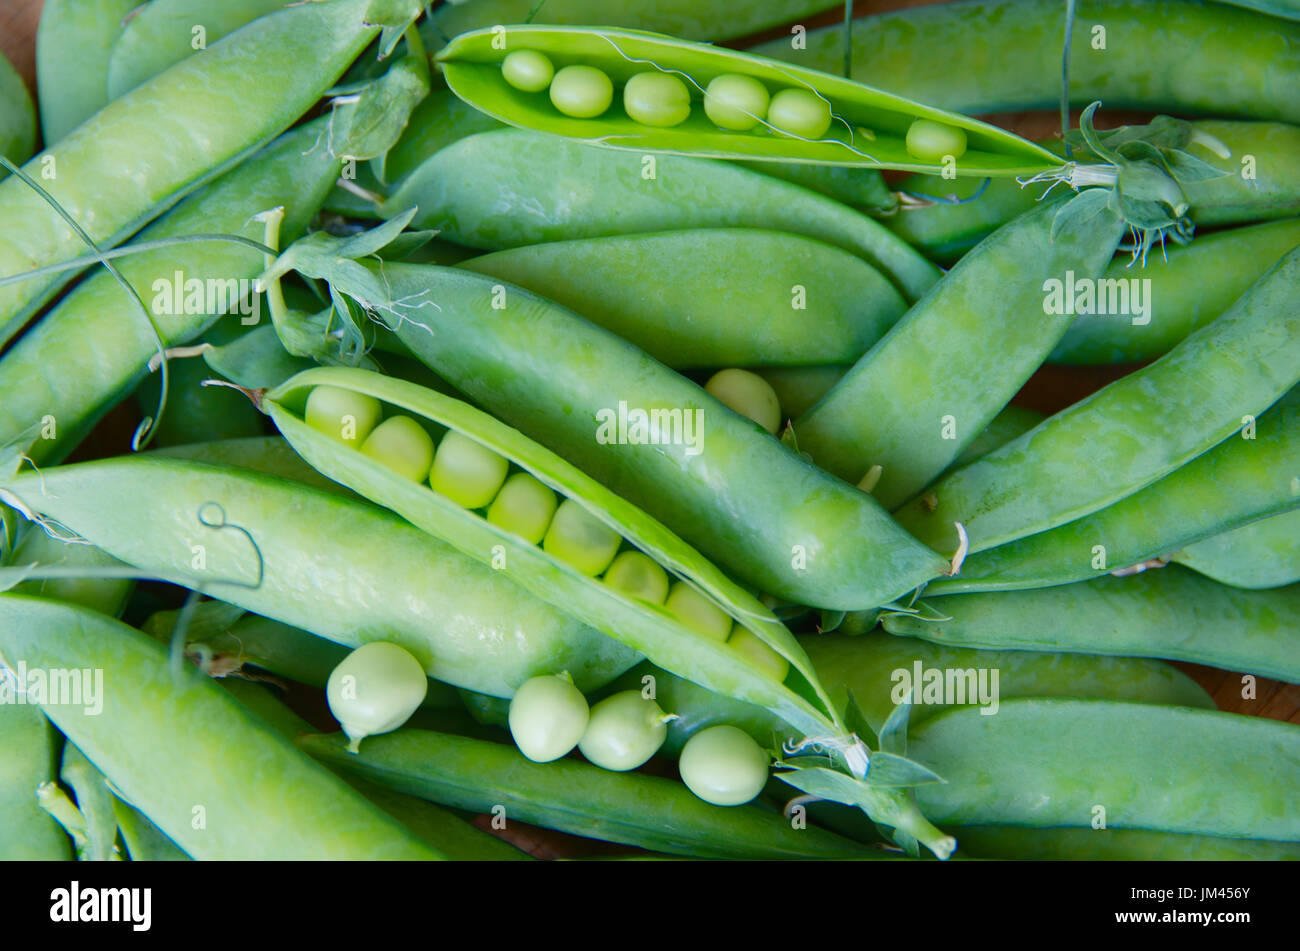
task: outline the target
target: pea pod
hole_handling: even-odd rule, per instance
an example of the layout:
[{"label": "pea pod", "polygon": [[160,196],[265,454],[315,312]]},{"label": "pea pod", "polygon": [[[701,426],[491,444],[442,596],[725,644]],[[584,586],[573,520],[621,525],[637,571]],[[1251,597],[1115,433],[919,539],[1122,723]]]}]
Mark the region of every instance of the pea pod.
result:
[{"label": "pea pod", "polygon": [[[37,788],[43,783],[53,782],[56,776],[60,737],[37,706],[15,702],[16,698],[6,696],[0,706],[0,856],[6,861],[21,860],[67,860],[72,858],[71,843],[62,829],[37,803]],[[9,693],[8,671],[0,666],[0,690]]]},{"label": "pea pod", "polygon": [[[438,229],[445,238],[468,247],[502,249],[543,242],[693,228],[754,227],[804,235],[857,254],[891,280],[912,302],[939,278],[939,270],[873,219],[820,195],[730,164],[681,156],[656,156],[651,163],[625,151],[597,148],[526,130],[501,129],[472,135],[443,148],[409,174],[379,208],[386,218],[418,207],[414,227]],[[723,196],[745,194],[745,202],[727,201]]]},{"label": "pea pod", "polygon": [[1013,825],[1043,827],[1091,827],[1103,807],[1106,827],[1294,842],[1300,841],[1300,806],[1293,793],[1300,776],[1300,726],[1273,720],[1212,711],[1096,700],[1020,699],[1003,702],[997,716],[981,716],[979,709],[955,709],[916,728],[909,741],[909,755],[943,773],[948,782],[918,787],[917,796],[929,813],[952,825]]},{"label": "pea pod", "polygon": [[1080,365],[1146,361],[1163,355],[1191,333],[1220,316],[1282,256],[1300,244],[1300,218],[1295,218],[1200,236],[1189,245],[1171,247],[1164,255],[1151,257],[1140,270],[1123,257],[1112,262],[1101,279],[1098,290],[1118,289],[1119,313],[1080,315],[1048,357],[1051,362]]},{"label": "pea pod", "polygon": [[[652,33],[606,28],[519,25],[473,31],[456,37],[435,57],[451,91],[483,112],[516,126],[551,132],[607,147],[734,159],[791,161],[981,176],[1031,175],[1063,164],[1061,159],[1048,151],[993,126],[826,73],[778,63],[757,56]],[[532,51],[547,57],[559,71],[577,67],[598,70],[616,85],[629,84],[639,74],[669,79],[688,100],[674,120],[646,122],[621,111],[600,109],[595,116],[576,115],[554,105],[558,80],[552,81],[550,100],[515,87],[503,72],[502,63],[514,51]],[[752,122],[740,131],[730,122],[725,129],[698,104],[716,78],[736,76],[763,84],[774,101],[766,116],[747,110]],[[778,99],[790,91],[829,107],[826,124],[815,131],[779,133],[787,128],[778,117]],[[925,154],[909,141],[909,129],[918,120],[929,120],[960,133],[962,145],[945,156]]]},{"label": "pea pod", "polygon": [[971,857],[1027,861],[1187,861],[1300,860],[1300,842],[1283,842],[1204,835],[1177,834],[1144,829],[1104,829],[1086,828],[1028,829],[1011,826],[963,826],[957,828],[963,851]]},{"label": "pea pod", "polygon": [[[997,231],[959,263],[875,345],[821,401],[792,424],[798,447],[824,468],[855,484],[875,464],[883,470],[873,494],[890,510],[903,503],[942,472],[1009,401],[1065,333],[1072,319],[1068,313],[1048,313],[1043,303],[1045,283],[1077,275],[1086,280],[1099,276],[1124,234],[1121,219],[1103,207],[1083,221],[1068,217],[1072,210],[1058,201],[1036,208]],[[925,378],[937,367],[943,367],[944,383],[904,401],[898,397],[914,380]],[[997,303],[990,307],[981,294],[989,287],[999,288]]]},{"label": "pea pod", "polygon": [[[352,647],[371,640],[393,641],[409,650],[437,680],[505,696],[534,674],[567,669],[580,686],[591,688],[611,679],[638,659],[632,651],[536,601],[510,581],[382,510],[297,483],[247,471],[173,459],[136,455],[23,474],[4,485],[5,499],[51,518],[129,564],[188,586],[200,585],[213,596]],[[148,494],[132,490],[142,484],[151,486]]]},{"label": "pea pod", "polygon": [[[152,444],[160,448],[190,443],[257,437],[263,433],[262,420],[254,408],[237,392],[225,387],[204,386],[203,382],[214,377],[212,372],[201,360],[177,360],[169,368],[169,398],[165,415],[157,423]],[[138,386],[135,398],[143,413],[152,413],[157,406],[161,383],[159,375],[150,375]]]},{"label": "pea pod", "polygon": [[[725,576],[670,531],[540,445],[467,404],[415,385],[362,370],[320,367],[299,375],[262,397],[262,405],[291,444],[314,467],[386,507],[560,609],[672,669],[726,695],[743,698],[768,708],[808,735],[845,732],[797,642],[757,599]],[[578,502],[584,510],[672,574],[685,580],[786,660],[797,673],[789,688],[753,665],[722,641],[704,636],[676,618],[669,608],[620,590],[423,483],[414,481],[309,425],[301,416],[310,393],[321,385],[368,396],[423,421],[465,436],[521,469],[564,498]]]},{"label": "pea pod", "polygon": [[11,568],[29,565],[66,568],[85,568],[88,577],[35,579],[15,585],[13,590],[19,593],[43,596],[78,604],[113,617],[120,615],[134,587],[134,583],[127,579],[94,577],[96,570],[105,567],[123,567],[121,562],[91,545],[71,543],[55,537],[34,524],[25,532],[9,557],[0,561]]},{"label": "pea pod", "polygon": [[[73,449],[103,415],[139,383],[157,346],[146,317],[110,274],[94,274],[72,291],[0,359],[0,444],[35,422],[44,421],[42,436],[29,453],[38,463],[57,462]],[[251,217],[276,206],[286,207],[285,236],[303,232],[338,173],[340,161],[318,146],[327,126],[319,120],[289,133],[178,206],[141,235],[141,241],[186,235],[223,233],[261,239],[265,228]],[[119,261],[119,270],[156,313],[153,317],[166,347],[190,342],[240,302],[238,280],[252,281],[265,266],[259,252],[236,244],[202,242],[144,252]],[[173,304],[186,288],[176,285],[176,272],[203,289],[205,305],[198,314]],[[254,314],[232,315],[228,320],[248,321]]]},{"label": "pea pod", "polygon": [[57,142],[87,118],[108,104],[107,79],[110,55],[114,44],[122,32],[122,21],[137,4],[134,0],[50,0],[43,5],[36,37],[36,63],[41,127],[44,141],[50,144]]},{"label": "pea pod", "polygon": [[114,795],[113,805],[120,835],[131,861],[187,861],[191,858],[168,837],[142,812]]},{"label": "pea pod", "polygon": [[940,618],[886,614],[882,623],[889,633],[946,644],[993,649],[1060,650],[1121,656],[1144,656],[1191,662],[1270,677],[1294,683],[1300,682],[1300,586],[1264,591],[1246,591],[1226,586],[1173,565],[1128,577],[1108,577],[1046,588],[992,593],[982,592],[931,598],[925,602]]},{"label": "pea pod", "polygon": [[[1252,12],[1187,0],[1086,0],[1077,4],[1071,42],[1070,103],[1077,107],[1099,99],[1112,107],[1300,122],[1300,103],[1286,91],[1300,80],[1300,25]],[[852,78],[940,107],[977,114],[1057,107],[1061,91],[1061,39],[1065,31],[1065,7],[1054,0],[966,0],[887,13],[855,21],[851,41]],[[834,24],[807,33],[796,46],[787,36],[759,45],[753,52],[814,69],[838,71],[845,61],[844,30]],[[1099,43],[1097,27],[1105,31]]]},{"label": "pea pod", "polygon": [[[31,97],[22,79],[4,55],[0,53],[0,154],[16,163],[23,161],[31,155],[36,143],[36,122]],[[0,169],[0,179],[9,173]]]},{"label": "pea pod", "polygon": [[933,594],[1043,587],[1097,577],[1106,572],[1128,569],[1168,556],[1190,543],[1255,520],[1291,510],[1300,505],[1300,488],[1295,475],[1300,465],[1300,393],[1291,393],[1260,418],[1251,438],[1231,438],[1144,489],[1084,518],[979,553],[965,560],[958,576],[936,580],[927,590]]},{"label": "pea pod", "polygon": [[469,0],[469,2],[442,4],[432,13],[422,30],[429,39],[430,49],[438,48],[433,39],[453,37],[460,33],[497,24],[532,22],[571,25],[600,23],[623,28],[655,31],[694,40],[718,41],[742,37],[822,11],[836,5],[828,0],[748,0],[744,2],[700,3],[695,0],[666,0],[653,4],[634,2],[609,3],[604,0],[549,0],[539,8],[534,0]]},{"label": "pea pod", "polygon": [[105,77],[108,100],[116,99],[186,58],[257,18],[286,6],[286,0],[230,0],[216,5],[200,0],[152,0],[125,25],[112,48]]},{"label": "pea pod", "polygon": [[783,419],[790,419],[801,415],[824,396],[847,371],[850,367],[843,365],[813,365],[790,367],[754,367],[754,371],[768,383],[777,395]]},{"label": "pea pod", "polygon": [[[1161,360],[1111,384],[1010,443],[947,476],[897,512],[898,520],[920,539],[941,548],[954,548],[953,522],[963,524],[973,553],[1081,518],[1143,488],[1226,439],[1248,415],[1262,413],[1300,380],[1300,312],[1288,304],[1300,279],[1300,252],[1297,248],[1275,265],[1221,317],[1188,337]],[[1210,393],[1197,380],[1215,380]]]},{"label": "pea pod", "polygon": [[121,856],[116,843],[118,824],[113,804],[114,798],[105,777],[72,742],[65,742],[59,777],[64,785],[75,793],[77,808],[84,820],[87,849],[78,859],[94,861],[120,860]]},{"label": "pea pod", "polygon": [[702,802],[677,781],[630,772],[614,773],[571,758],[543,764],[532,763],[511,746],[426,731],[406,729],[369,739],[359,755],[347,754],[338,736],[308,736],[299,741],[303,749],[324,762],[390,788],[446,805],[521,821],[582,835],[674,854],[713,858],[888,858],[885,853],[869,850],[813,827],[796,830],[778,814],[754,806],[718,807]]},{"label": "pea pod", "polygon": [[[309,242],[289,249],[276,266],[332,278],[335,287],[396,326],[396,335],[426,363],[476,401],[575,464],[680,535],[737,577],[779,596],[818,607],[860,609],[886,603],[947,569],[942,559],[901,532],[868,496],[807,464],[756,426],[618,337],[535,295],[464,271],[432,267],[357,261],[342,270],[329,251]],[[670,414],[657,422],[657,445],[627,437],[627,408]],[[420,306],[431,291],[439,309]],[[575,368],[557,383],[556,368]]]},{"label": "pea pod", "polygon": [[[1177,123],[1185,137],[1184,148],[1194,157],[1228,173],[1221,177],[1181,183],[1189,205],[1188,216],[1199,226],[1241,224],[1290,217],[1300,212],[1296,156],[1300,154],[1300,127],[1278,123],[1200,120]],[[1025,187],[1005,178],[980,182],[968,179],[945,181],[929,176],[914,176],[899,183],[899,191],[913,193],[911,201],[902,204],[899,213],[883,220],[894,233],[942,264],[951,264],[995,229],[1033,207],[1041,195],[1041,188]],[[924,203],[925,196],[964,199],[961,204]],[[1044,145],[1051,149],[1061,149],[1060,141]]]},{"label": "pea pod", "polygon": [[[375,0],[331,0],[289,7],[187,59],[140,88],[116,100],[26,165],[26,174],[42,182],[46,192],[101,245],[112,246],[200,184],[212,178],[300,118],[381,29],[365,22],[370,18],[406,22],[419,8],[414,2],[381,11]],[[12,175],[0,183],[0,218],[22,225],[0,237],[0,276],[13,276],[41,266],[66,262],[86,250],[84,241],[42,197]],[[26,320],[67,278],[33,277],[0,288],[0,345],[10,340]],[[140,135],[161,113],[172,116],[172,134],[164,139]],[[127,160],[143,171],[123,179],[118,172]],[[47,181],[41,171],[52,167],[63,173]],[[299,68],[303,61],[313,62],[313,69]]]},{"label": "pea pod", "polygon": [[[905,310],[905,302],[889,282],[859,258],[840,249],[797,236],[754,229],[703,229],[567,241],[525,246],[476,257],[460,265],[463,269],[500,278],[550,299],[625,338],[668,366],[685,369],[719,366],[799,365],[821,362],[852,362],[877,341]],[[752,261],[765,262],[742,287],[726,278]]]},{"label": "pea pod", "polygon": [[[0,599],[0,654],[10,668],[102,671],[101,691],[85,693],[79,705],[52,698],[41,707],[123,793],[184,850],[197,858],[339,859],[344,858],[432,859],[440,856],[334,777],[306,759],[201,674],[183,669],[176,676],[161,645],[128,627],[96,613],[60,603],[9,595]],[[204,736],[219,737],[218,742],[195,741]],[[243,776],[241,783],[228,782],[231,775]]]},{"label": "pea pod", "polygon": [[1300,581],[1300,509],[1265,518],[1186,546],[1173,555],[1172,559],[1222,583],[1244,588],[1266,588],[1279,587]]}]

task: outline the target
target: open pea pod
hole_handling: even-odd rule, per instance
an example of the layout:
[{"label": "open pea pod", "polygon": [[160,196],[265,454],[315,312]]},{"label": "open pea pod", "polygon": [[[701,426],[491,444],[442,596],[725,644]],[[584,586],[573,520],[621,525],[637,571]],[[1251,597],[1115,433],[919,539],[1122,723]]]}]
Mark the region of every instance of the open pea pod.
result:
[{"label": "open pea pod", "polygon": [[[720,693],[767,707],[808,736],[847,733],[807,656],[793,636],[755,596],[731,580],[666,527],[530,438],[466,403],[405,381],[356,368],[323,367],[304,371],[262,396],[262,404],[291,445],[314,467],[476,559],[504,573],[533,594],[651,658],[658,665]],[[672,575],[688,583],[789,663],[789,672],[782,681],[772,669],[753,663],[724,641],[712,639],[683,624],[662,605],[637,598],[579,570],[539,546],[430,487],[423,479],[417,482],[312,427],[302,419],[308,396],[317,386],[331,386],[367,396],[428,423],[460,433],[509,461],[567,500],[573,501]]]},{"label": "open pea pod", "polygon": [[[513,25],[473,31],[455,38],[435,57],[451,90],[475,108],[511,125],[550,132],[607,147],[746,160],[793,162],[895,169],[974,176],[1009,176],[1035,174],[1063,166],[1064,160],[1039,146],[983,122],[934,108],[840,77],[762,57],[647,32],[607,28]],[[617,88],[639,73],[656,72],[673,77],[661,101],[648,104],[654,112],[674,111],[655,126],[634,120],[620,104],[569,111],[599,112],[589,119],[567,115],[553,104],[557,91],[547,94],[544,68],[537,92],[512,86],[501,66],[507,55],[520,49],[545,55],[556,71],[571,66],[593,67]],[[764,89],[752,108],[742,108],[744,129],[721,128],[704,112],[704,92],[711,82],[725,75],[758,82]],[[803,135],[767,109],[766,99],[797,90],[814,112],[829,108],[829,129],[816,124]],[[918,118],[940,124],[938,143],[909,143],[909,129]]]}]

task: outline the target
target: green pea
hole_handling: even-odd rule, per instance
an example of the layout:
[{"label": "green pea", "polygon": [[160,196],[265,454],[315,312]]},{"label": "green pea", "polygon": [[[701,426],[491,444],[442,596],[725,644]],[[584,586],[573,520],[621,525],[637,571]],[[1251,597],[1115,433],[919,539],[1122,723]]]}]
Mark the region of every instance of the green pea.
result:
[{"label": "green pea", "polygon": [[677,582],[672,587],[665,603],[665,608],[686,626],[716,641],[723,642],[727,640],[732,626],[732,618],[712,601],[685,582]]},{"label": "green pea", "polygon": [[770,103],[767,120],[776,129],[789,135],[809,139],[819,139],[826,135],[831,125],[832,117],[829,102],[806,89],[785,89],[773,96]]},{"label": "green pea", "polygon": [[579,744],[580,751],[592,764],[614,771],[626,771],[642,765],[661,748],[667,734],[666,722],[670,719],[654,701],[645,698],[636,689],[613,694],[591,709],[590,718]]},{"label": "green pea", "polygon": [[610,565],[622,541],[621,536],[591,514],[578,503],[567,498],[558,508],[543,541],[545,551],[570,564],[579,571],[590,576],[598,576]]},{"label": "green pea", "polygon": [[563,676],[546,675],[532,678],[522,685],[510,702],[508,717],[509,728],[519,750],[533,762],[550,762],[566,755],[576,746],[587,728],[590,712],[586,699],[571,681]]},{"label": "green pea", "polygon": [[421,704],[427,695],[428,679],[421,663],[401,646],[385,642],[370,642],[354,650],[331,672],[327,685],[327,698],[330,709],[350,740],[349,751],[358,753],[361,740],[367,736],[389,732],[403,725]]},{"label": "green pea", "polygon": [[917,119],[911,124],[906,135],[906,148],[909,154],[923,161],[930,162],[938,162],[949,156],[956,158],[964,154],[967,148],[967,137],[965,131],[959,128],[927,119]]},{"label": "green pea", "polygon": [[604,580],[609,585],[636,598],[655,604],[663,604],[670,588],[668,576],[661,566],[642,552],[629,550],[618,555],[606,573]]},{"label": "green pea", "polygon": [[315,387],[308,396],[303,419],[310,426],[325,435],[341,443],[355,447],[360,446],[382,418],[381,402],[369,396],[329,385],[321,385]]},{"label": "green pea", "polygon": [[733,410],[757,423],[773,435],[779,430],[781,419],[781,410],[776,392],[766,380],[756,374],[746,370],[731,368],[716,372],[706,383],[706,391]]},{"label": "green pea", "polygon": [[509,85],[524,92],[538,92],[544,89],[550,84],[555,73],[553,65],[547,55],[534,50],[517,50],[508,54],[502,62],[503,77]]},{"label": "green pea", "polygon": [[704,801],[721,806],[735,806],[750,802],[761,792],[768,778],[769,756],[753,738],[735,726],[719,725],[702,730],[688,739],[680,753],[679,770],[683,781],[694,794]]},{"label": "green pea", "polygon": [[414,482],[421,482],[428,476],[434,457],[434,447],[433,440],[422,426],[411,417],[400,415],[387,419],[374,429],[360,447],[360,451],[396,473]]},{"label": "green pea", "polygon": [[747,629],[737,625],[727,642],[730,647],[762,670],[776,682],[784,682],[789,670],[789,662]]},{"label": "green pea", "polygon": [[689,117],[691,110],[690,94],[686,85],[679,77],[671,73],[654,71],[646,71],[635,75],[629,79],[624,88],[624,107],[629,117],[638,122],[649,126],[668,127],[679,125]]},{"label": "green pea", "polygon": [[557,110],[566,115],[577,118],[593,118],[601,115],[609,108],[613,97],[613,85],[609,77],[601,70],[586,65],[572,65],[563,68],[556,73],[551,83],[549,92],[551,101]]},{"label": "green pea", "polygon": [[745,131],[751,129],[766,117],[769,105],[769,94],[761,82],[753,77],[737,74],[723,74],[712,80],[706,89],[704,100],[704,109],[709,119],[722,128],[735,131]]},{"label": "green pea", "polygon": [[487,514],[488,521],[521,536],[533,545],[541,542],[556,511],[557,501],[555,493],[531,475],[521,472],[509,477],[489,508]]},{"label": "green pea", "polygon": [[491,502],[501,488],[509,467],[507,460],[471,439],[455,431],[449,431],[438,446],[430,475],[430,484],[434,490],[470,509],[482,508]]}]

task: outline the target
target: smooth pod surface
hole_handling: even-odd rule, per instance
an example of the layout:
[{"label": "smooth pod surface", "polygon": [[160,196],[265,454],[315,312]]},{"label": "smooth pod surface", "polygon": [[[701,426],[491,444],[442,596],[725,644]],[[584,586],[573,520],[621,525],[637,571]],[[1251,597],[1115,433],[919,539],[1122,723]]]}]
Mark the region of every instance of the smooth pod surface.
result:
[{"label": "smooth pod surface", "polygon": [[122,20],[138,4],[133,0],[49,0],[43,4],[36,39],[36,66],[42,134],[45,143],[54,143],[108,103],[107,78],[111,50],[123,31]]},{"label": "smooth pod surface", "polygon": [[1233,530],[1206,538],[1183,548],[1172,556],[1173,560],[1222,583],[1244,588],[1269,588],[1292,584],[1300,580],[1300,509],[1254,521]]}]

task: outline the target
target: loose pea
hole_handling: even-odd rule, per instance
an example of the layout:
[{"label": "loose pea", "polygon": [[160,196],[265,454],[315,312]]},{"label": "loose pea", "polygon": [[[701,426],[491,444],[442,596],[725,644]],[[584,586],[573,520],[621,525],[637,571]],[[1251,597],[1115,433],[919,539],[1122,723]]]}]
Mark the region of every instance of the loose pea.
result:
[{"label": "loose pea", "polygon": [[315,387],[308,396],[304,414],[305,423],[323,434],[341,443],[355,447],[360,446],[378,423],[382,414],[380,402],[372,397],[334,386],[321,385]]},{"label": "loose pea", "polygon": [[353,651],[331,672],[327,684],[328,706],[350,740],[349,751],[358,753],[361,740],[368,736],[392,731],[403,725],[425,699],[428,687],[427,675],[419,661],[401,646],[385,642],[370,642]]},{"label": "loose pea", "polygon": [[956,158],[964,154],[967,148],[967,139],[965,131],[959,128],[927,119],[916,119],[909,128],[906,137],[906,148],[909,154],[924,161],[937,162],[948,156]]},{"label": "loose pea", "polygon": [[645,698],[636,689],[613,694],[592,708],[588,724],[579,743],[580,752],[593,764],[614,771],[626,771],[640,766],[659,750],[667,736],[666,722],[670,719],[654,701]]},{"label": "loose pea", "polygon": [[557,501],[555,493],[531,475],[523,472],[510,476],[488,509],[487,516],[488,521],[521,536],[534,545],[541,542],[556,511]]},{"label": "loose pea", "polygon": [[717,125],[728,130],[743,131],[751,129],[766,117],[769,104],[769,94],[761,82],[751,77],[738,74],[723,74],[710,81],[705,93],[704,106],[707,117]]},{"label": "loose pea", "polygon": [[455,431],[449,431],[438,446],[430,476],[430,484],[433,489],[467,508],[479,509],[491,502],[501,488],[509,467],[507,460],[471,439]]},{"label": "loose pea", "polygon": [[694,794],[704,801],[721,806],[736,806],[749,802],[761,792],[768,778],[769,755],[747,734],[734,726],[720,725],[703,730],[689,738],[680,753],[679,770],[683,781]]},{"label": "loose pea", "polygon": [[360,447],[360,451],[396,473],[414,482],[422,482],[429,474],[434,455],[434,445],[431,437],[412,417],[398,415],[387,419],[374,429]]},{"label": "loose pea", "polygon": [[564,677],[547,675],[532,678],[520,687],[511,701],[508,714],[509,728],[519,750],[533,762],[550,762],[567,754],[576,746],[587,728],[590,712],[586,699],[571,681]]},{"label": "loose pea", "polygon": [[624,88],[624,108],[630,118],[645,125],[660,127],[669,127],[679,125],[689,117],[691,109],[690,94],[684,82],[677,76],[668,72],[646,71],[635,75],[629,79]]},{"label": "loose pea", "polygon": [[754,373],[741,369],[729,368],[715,373],[706,384],[706,391],[733,410],[757,423],[770,433],[775,434],[780,427],[781,411],[776,392],[766,380]]},{"label": "loose pea", "polygon": [[567,498],[558,508],[543,541],[545,551],[570,564],[582,573],[592,576],[598,576],[610,565],[622,541],[619,535],[573,500]]},{"label": "loose pea", "polygon": [[517,50],[508,54],[503,61],[502,66],[503,77],[509,85],[524,92],[538,92],[546,88],[551,82],[555,72],[553,65],[547,55],[534,50]]},{"label": "loose pea", "polygon": [[566,115],[577,118],[593,118],[601,115],[609,108],[613,97],[613,85],[609,77],[599,69],[583,65],[572,65],[563,68],[556,73],[550,85],[550,99],[557,110]]},{"label": "loose pea", "polygon": [[728,645],[777,682],[784,682],[789,670],[789,662],[747,629],[737,625],[727,641]]},{"label": "loose pea", "polygon": [[676,582],[667,596],[665,608],[686,626],[716,641],[726,641],[731,630],[732,620],[726,613],[709,599],[684,582]]},{"label": "loose pea", "polygon": [[637,551],[627,551],[618,555],[606,573],[604,580],[607,584],[636,598],[655,604],[663,604],[668,593],[669,585],[668,576],[662,567],[645,554]]},{"label": "loose pea", "polygon": [[819,139],[825,135],[830,127],[832,119],[830,105],[826,100],[805,89],[784,89],[772,97],[768,113],[768,122],[778,130],[787,134],[808,139]]}]

